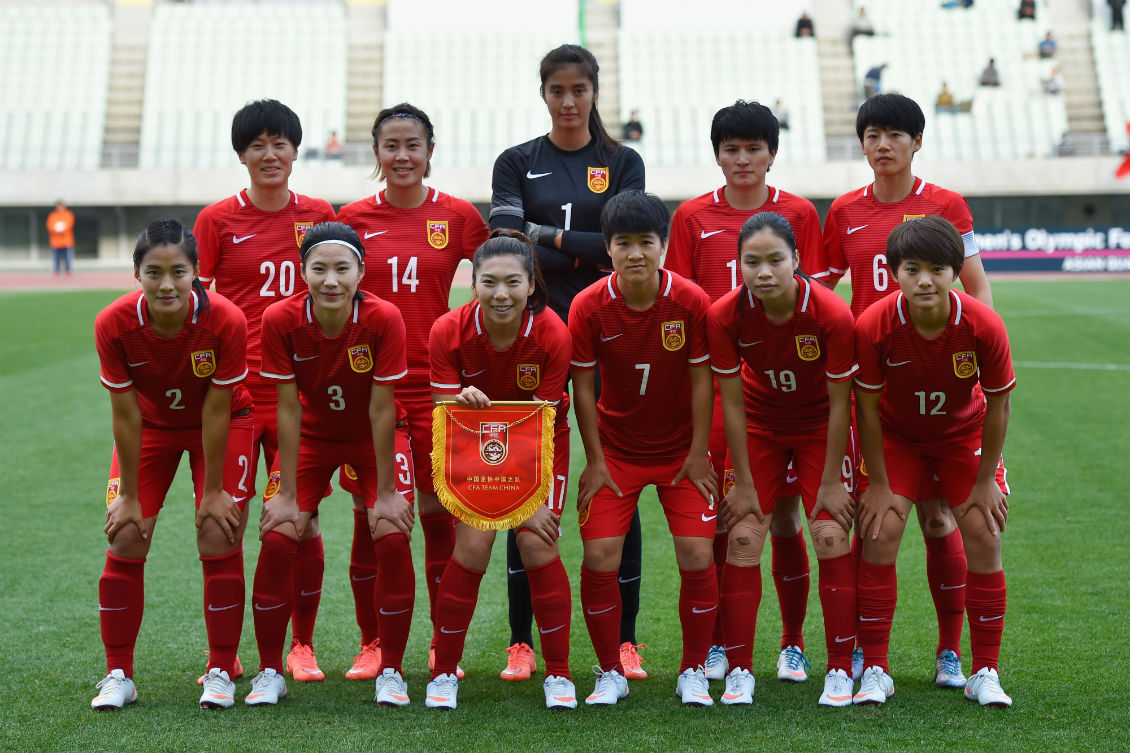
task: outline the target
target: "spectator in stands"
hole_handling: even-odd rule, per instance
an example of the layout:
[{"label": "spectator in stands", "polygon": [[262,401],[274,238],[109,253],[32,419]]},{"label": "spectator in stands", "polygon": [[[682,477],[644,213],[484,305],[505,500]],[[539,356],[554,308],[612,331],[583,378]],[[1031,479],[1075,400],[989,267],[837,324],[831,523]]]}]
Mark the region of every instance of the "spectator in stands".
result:
[{"label": "spectator in stands", "polygon": [[1045,38],[1039,42],[1037,50],[1040,58],[1050,58],[1054,57],[1057,51],[1057,42],[1053,36],[1053,32],[1049,30],[1046,34]]},{"label": "spectator in stands", "polygon": [[324,149],[324,155],[326,159],[333,160],[339,160],[343,159],[343,155],[344,149],[342,144],[339,139],[336,131],[331,131]]},{"label": "spectator in stands", "polygon": [[1036,16],[1036,5],[1035,0],[1020,0],[1020,1],[1017,13],[1017,18],[1020,20],[1028,19],[1035,20]]},{"label": "spectator in stands", "polygon": [[940,113],[954,113],[958,112],[958,108],[946,82],[943,82],[941,90],[938,95],[936,101],[936,111]]},{"label": "spectator in stands", "polygon": [[881,92],[881,79],[882,73],[887,64],[883,63],[868,70],[865,76],[863,84],[864,90],[864,99],[867,99]]},{"label": "spectator in stands", "polygon": [[850,37],[853,38],[858,35],[874,36],[875,32],[874,27],[869,16],[867,16],[865,7],[861,6],[856,17],[852,23]]},{"label": "spectator in stands", "polygon": [[815,37],[814,23],[807,12],[803,12],[796,24],[795,36],[799,38],[802,37]]},{"label": "spectator in stands", "polygon": [[781,99],[777,99],[771,109],[772,114],[777,120],[781,130],[789,130],[789,112],[787,106],[783,103]]},{"label": "spectator in stands", "polygon": [[1059,95],[1063,93],[1065,88],[1065,82],[1058,68],[1053,68],[1048,78],[1042,80],[1043,91],[1047,94],[1052,95]]},{"label": "spectator in stands", "polygon": [[1111,10],[1111,31],[1120,30],[1124,30],[1123,10],[1126,0],[1107,0]]},{"label": "spectator in stands", "polygon": [[980,75],[979,82],[981,86],[990,87],[1000,87],[1000,81],[999,73],[995,65],[995,58],[990,58],[986,66]]},{"label": "spectator in stands", "polygon": [[56,276],[65,270],[67,276],[72,275],[74,250],[74,216],[60,198],[55,204],[54,210],[47,217],[46,226],[53,255],[53,269]]},{"label": "spectator in stands", "polygon": [[635,142],[639,141],[642,137],[644,130],[642,124],[639,119],[639,115],[638,110],[632,110],[628,122],[623,125],[623,140]]}]

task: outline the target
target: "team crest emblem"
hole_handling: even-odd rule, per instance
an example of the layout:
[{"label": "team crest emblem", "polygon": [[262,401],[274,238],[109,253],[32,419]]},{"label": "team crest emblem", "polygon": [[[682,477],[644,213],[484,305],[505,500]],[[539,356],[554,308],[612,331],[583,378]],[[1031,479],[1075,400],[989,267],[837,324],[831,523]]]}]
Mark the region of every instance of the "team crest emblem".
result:
[{"label": "team crest emblem", "polygon": [[685,343],[684,322],[681,320],[665,322],[662,325],[662,344],[665,349],[672,352],[680,350]]},{"label": "team crest emblem", "polygon": [[968,378],[973,376],[977,371],[977,363],[975,351],[964,351],[953,354],[954,373],[958,378]]},{"label": "team crest emblem", "polygon": [[264,501],[268,500],[274,497],[279,492],[281,481],[281,471],[272,471],[269,476],[268,481],[264,491]]},{"label": "team crest emblem", "polygon": [[865,460],[861,458],[860,463],[860,472],[862,476],[869,476]]},{"label": "team crest emblem", "polygon": [[299,248],[301,248],[305,236],[315,223],[313,222],[295,222],[294,226],[296,242]]},{"label": "team crest emblem", "polygon": [[215,355],[214,350],[208,350],[204,351],[196,351],[191,354],[193,372],[197,377],[204,378],[211,376],[216,371]]},{"label": "team crest emblem", "polygon": [[490,465],[498,465],[506,459],[508,452],[508,443],[507,424],[494,422],[481,422],[479,431],[480,439],[479,449],[482,460]]},{"label": "team crest emblem", "polygon": [[527,391],[533,391],[540,385],[540,367],[536,364],[520,363],[517,367],[517,384],[520,389]]},{"label": "team crest emblem", "polygon": [[587,182],[589,190],[597,194],[603,193],[608,189],[609,183],[609,171],[608,167],[590,167],[588,169]]},{"label": "team crest emblem", "polygon": [[821,354],[817,337],[814,335],[797,335],[795,337],[798,356],[805,361],[813,361],[819,358]]},{"label": "team crest emblem", "polygon": [[107,507],[119,496],[120,477],[119,477],[109,479],[107,487],[106,498],[106,503]]},{"label": "team crest emblem", "polygon": [[736,484],[736,475],[734,469],[728,467],[724,472],[721,494],[722,498],[725,498]]},{"label": "team crest emblem", "polygon": [[343,464],[342,469],[346,478],[355,481],[359,478],[355,470],[350,464],[346,463],[347,464]]},{"label": "team crest emblem", "polygon": [[925,214],[904,214],[903,223],[914,219],[920,219],[925,217]]},{"label": "team crest emblem", "polygon": [[368,345],[357,345],[350,348],[348,352],[351,368],[356,372],[361,373],[365,373],[373,369],[373,362]]},{"label": "team crest emblem", "polygon": [[434,248],[439,249],[443,249],[449,244],[448,221],[427,221],[427,235],[429,244]]}]

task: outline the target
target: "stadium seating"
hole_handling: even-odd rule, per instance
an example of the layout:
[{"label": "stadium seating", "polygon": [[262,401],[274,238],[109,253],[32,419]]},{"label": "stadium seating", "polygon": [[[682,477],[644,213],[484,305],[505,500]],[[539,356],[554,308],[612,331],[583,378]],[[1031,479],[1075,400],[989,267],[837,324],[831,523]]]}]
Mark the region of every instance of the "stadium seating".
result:
[{"label": "stadium seating", "polygon": [[1130,120],[1130,34],[1124,31],[1112,32],[1105,21],[1097,20],[1093,24],[1091,38],[1101,99],[1102,97],[1105,126],[1112,151],[1118,152],[1130,149],[1127,136],[1127,124]]}]

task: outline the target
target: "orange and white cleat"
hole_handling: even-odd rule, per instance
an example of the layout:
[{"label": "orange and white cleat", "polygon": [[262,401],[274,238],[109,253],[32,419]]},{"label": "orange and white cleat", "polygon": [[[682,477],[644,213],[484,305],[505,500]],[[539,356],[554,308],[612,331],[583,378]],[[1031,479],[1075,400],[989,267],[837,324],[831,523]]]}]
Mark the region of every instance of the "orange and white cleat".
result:
[{"label": "orange and white cleat", "polygon": [[296,682],[316,682],[324,680],[324,674],[317,664],[317,660],[312,645],[301,643],[293,640],[285,662],[286,668]]},{"label": "orange and white cleat", "polygon": [[[435,650],[434,645],[431,646],[429,651],[428,666],[429,671],[434,671],[435,667]],[[457,679],[463,679],[465,675],[464,669],[457,665],[455,675]]]},{"label": "orange and white cleat", "polygon": [[634,644],[628,640],[620,644],[620,660],[624,670],[624,676],[630,680],[640,680],[645,679],[649,676],[646,671],[642,669],[642,659],[639,654],[639,649],[646,649],[646,644]]},{"label": "orange and white cleat", "polygon": [[505,649],[509,654],[507,666],[500,674],[501,679],[514,682],[529,680],[532,673],[537,672],[537,667],[535,655],[531,646],[525,643],[517,643]]},{"label": "orange and white cleat", "polygon": [[[235,659],[233,670],[233,674],[231,678],[233,681],[243,676],[244,671],[241,663],[237,655]],[[198,677],[197,682],[198,685],[203,685],[207,675],[207,673]]]},{"label": "orange and white cleat", "polygon": [[362,645],[360,653],[355,656],[352,667],[344,673],[347,680],[374,680],[380,672],[381,654],[378,638],[367,644]]}]

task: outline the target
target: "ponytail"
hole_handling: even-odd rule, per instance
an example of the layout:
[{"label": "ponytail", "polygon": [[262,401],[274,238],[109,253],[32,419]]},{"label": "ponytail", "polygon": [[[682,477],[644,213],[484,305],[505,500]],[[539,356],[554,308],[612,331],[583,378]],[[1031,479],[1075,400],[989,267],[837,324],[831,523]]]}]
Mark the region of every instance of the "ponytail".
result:
[{"label": "ponytail", "polygon": [[[173,218],[161,218],[151,221],[138,237],[132,257],[135,272],[139,270],[145,255],[156,246],[171,245],[177,247],[190,262],[195,271],[198,267],[198,256],[197,247],[192,231]],[[199,302],[196,314],[201,316],[209,307],[208,293],[197,275],[192,282],[192,287],[198,298]]]}]

